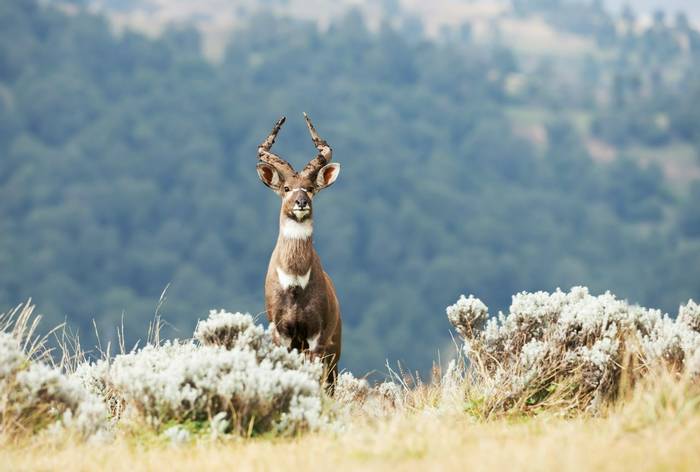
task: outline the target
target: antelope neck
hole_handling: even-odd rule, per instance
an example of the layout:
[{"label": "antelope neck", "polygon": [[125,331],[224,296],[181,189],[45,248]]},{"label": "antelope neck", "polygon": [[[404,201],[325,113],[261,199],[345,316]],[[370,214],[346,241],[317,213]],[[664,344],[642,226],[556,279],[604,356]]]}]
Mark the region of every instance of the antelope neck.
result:
[{"label": "antelope neck", "polygon": [[308,274],[313,263],[314,257],[314,250],[312,240],[312,221],[308,220],[301,223],[295,221],[284,217],[281,221],[280,232],[277,243],[276,254],[277,252],[277,266],[276,268],[291,276],[304,276]]}]

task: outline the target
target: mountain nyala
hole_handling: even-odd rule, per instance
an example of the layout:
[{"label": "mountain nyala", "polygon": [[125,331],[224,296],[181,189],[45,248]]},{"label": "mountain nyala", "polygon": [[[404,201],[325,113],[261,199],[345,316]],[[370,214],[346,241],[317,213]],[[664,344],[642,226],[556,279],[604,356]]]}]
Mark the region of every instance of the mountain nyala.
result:
[{"label": "mountain nyala", "polygon": [[327,142],[319,136],[308,116],[304,113],[305,120],[318,153],[299,173],[285,160],[270,151],[285,118],[279,119],[268,136],[258,148],[257,172],[262,182],[281,198],[281,207],[279,217],[279,235],[271,257],[265,282],[265,301],[267,317],[271,324],[276,341],[290,349],[296,349],[315,358],[321,358],[327,371],[327,385],[332,393],[337,375],[337,367],[341,352],[341,323],[340,308],[335,289],[330,277],[323,269],[320,259],[313,245],[313,200],[319,192],[333,184],[339,175],[340,167],[339,163],[331,163],[332,151]]}]

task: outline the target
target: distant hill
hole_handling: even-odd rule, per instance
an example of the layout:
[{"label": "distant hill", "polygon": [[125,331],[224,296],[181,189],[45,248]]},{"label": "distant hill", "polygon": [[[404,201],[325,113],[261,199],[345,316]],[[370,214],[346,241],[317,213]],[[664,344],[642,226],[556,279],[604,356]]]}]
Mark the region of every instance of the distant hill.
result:
[{"label": "distant hill", "polygon": [[[187,24],[195,25],[203,35],[203,47],[209,58],[220,59],[231,32],[260,12],[316,22],[322,27],[346,14],[349,9],[356,9],[362,13],[369,28],[376,30],[383,21],[436,39],[442,38],[452,30],[459,30],[466,24],[471,35],[485,42],[503,41],[512,46],[558,55],[591,50],[589,43],[583,38],[555,29],[536,15],[528,17],[514,17],[511,0],[435,0],[428,2],[420,0],[337,0],[333,2],[318,0],[239,0],[235,2],[218,0],[53,0],[59,3],[69,2],[89,5],[93,10],[106,13],[116,29],[132,28],[152,36],[159,35],[168,25]],[[662,8],[672,17],[678,11],[685,11],[691,20],[700,26],[700,3],[689,0],[639,0],[632,3],[641,24],[648,24],[655,9]],[[622,0],[606,0],[604,4],[611,12],[618,13],[626,2]],[[562,4],[568,2],[589,5],[591,0],[561,0]],[[538,0],[528,2],[537,6]],[[503,34],[497,35],[494,28]]]},{"label": "distant hill", "polygon": [[[586,6],[543,13],[534,0],[519,4],[524,12],[482,31],[471,23],[430,35],[404,14],[385,24],[374,24],[358,11],[350,11],[324,24],[266,13],[238,12],[246,18],[222,46],[218,63],[202,56],[200,31],[187,26],[168,27],[154,37],[131,31],[112,34],[109,17],[66,6],[60,11],[26,0],[0,5],[0,312],[32,296],[49,325],[67,320],[89,347],[93,316],[105,342],[123,317],[129,341],[145,331],[165,286],[169,286],[160,312],[182,338],[211,307],[261,314],[264,276],[277,233],[279,202],[257,179],[255,149],[280,114],[289,116],[275,150],[298,166],[315,154],[300,112],[308,111],[344,169],[337,183],[316,200],[315,242],[338,291],[344,319],[343,365],[355,371],[382,370],[386,359],[427,371],[439,345],[445,358],[452,347],[444,311],[461,293],[478,295],[494,313],[509,306],[512,293],[588,285],[594,293],[608,289],[629,300],[675,313],[680,302],[700,298],[700,188],[696,175],[700,137],[700,33],[685,25],[663,24],[641,29],[615,23],[605,11]],[[157,0],[167,10],[181,1]],[[454,3],[461,8],[476,8],[483,3]],[[200,21],[227,18],[223,12]],[[392,1],[379,4],[391,13]]]},{"label": "distant hill", "polygon": [[696,0],[604,0],[605,5],[613,12],[619,12],[625,5],[629,5],[639,12],[646,15],[650,15],[657,10],[662,10],[670,14],[674,14],[677,12],[684,12],[696,22],[700,22],[700,3]]}]

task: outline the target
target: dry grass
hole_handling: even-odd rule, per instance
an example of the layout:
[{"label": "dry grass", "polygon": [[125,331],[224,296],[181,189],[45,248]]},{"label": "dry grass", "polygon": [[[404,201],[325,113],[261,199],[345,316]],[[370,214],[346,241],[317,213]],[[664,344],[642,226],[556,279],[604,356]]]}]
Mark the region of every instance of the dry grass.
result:
[{"label": "dry grass", "polygon": [[59,333],[64,328],[64,324],[60,324],[44,335],[39,335],[37,329],[43,316],[34,313],[35,307],[30,298],[27,302],[18,305],[10,311],[0,314],[0,332],[6,332],[11,334],[13,338],[17,340],[22,350],[29,358],[37,360],[51,361],[51,353],[47,346],[49,337],[55,333]]},{"label": "dry grass", "polygon": [[374,427],[364,426],[350,433],[334,437],[317,434],[284,441],[258,440],[175,448],[161,445],[145,446],[121,441],[109,446],[97,447],[84,444],[57,446],[35,444],[5,449],[0,452],[0,460],[7,470],[159,470],[167,464],[169,470],[308,470],[312,467],[333,466],[335,470],[381,469],[389,467],[403,469],[537,470],[580,469],[603,470],[700,470],[700,420],[696,417],[685,423],[666,422],[639,430],[628,430],[619,419],[568,420],[539,418],[520,423],[498,422],[483,424],[474,424],[464,417],[442,418],[418,415],[389,420]]},{"label": "dry grass", "polygon": [[696,385],[669,376],[654,379],[635,389],[619,404],[611,407],[599,417],[581,416],[567,419],[550,413],[532,417],[514,417],[482,422],[461,411],[441,412],[429,406],[431,396],[422,391],[412,402],[412,408],[379,420],[356,417],[345,432],[307,434],[291,439],[233,439],[217,442],[207,441],[176,447],[154,437],[121,436],[112,445],[96,446],[65,439],[60,443],[36,437],[0,450],[0,460],[5,470],[161,470],[166,464],[169,470],[302,470],[331,467],[335,470],[457,470],[700,470],[700,399]]}]

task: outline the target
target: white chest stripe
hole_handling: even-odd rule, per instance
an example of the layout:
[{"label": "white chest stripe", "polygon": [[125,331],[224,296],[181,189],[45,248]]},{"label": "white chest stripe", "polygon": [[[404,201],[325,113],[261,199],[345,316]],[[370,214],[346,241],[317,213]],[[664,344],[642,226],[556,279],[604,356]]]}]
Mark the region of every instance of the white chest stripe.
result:
[{"label": "white chest stripe", "polygon": [[287,288],[298,286],[304,289],[307,285],[309,281],[311,269],[308,270],[306,274],[302,275],[289,274],[282,270],[281,268],[277,267],[276,272],[277,270],[278,279],[280,284],[284,290],[289,289]]}]

